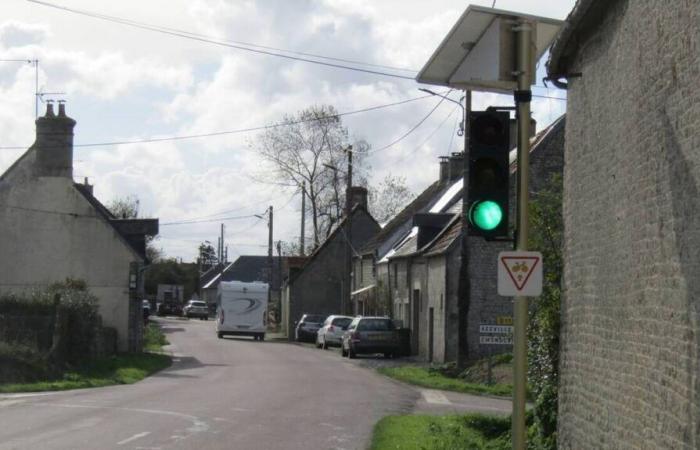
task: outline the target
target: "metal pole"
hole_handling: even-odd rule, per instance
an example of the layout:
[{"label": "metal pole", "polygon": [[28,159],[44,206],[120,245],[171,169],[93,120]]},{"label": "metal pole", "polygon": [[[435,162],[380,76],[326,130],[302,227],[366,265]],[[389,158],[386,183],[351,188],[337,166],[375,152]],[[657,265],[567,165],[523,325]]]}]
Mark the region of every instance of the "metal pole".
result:
[{"label": "metal pole", "polygon": [[[517,90],[515,94],[518,126],[517,179],[518,183],[517,196],[518,220],[516,242],[516,250],[521,251],[527,250],[529,215],[529,155],[530,117],[531,111],[530,104],[533,75],[532,31],[531,24],[527,22],[522,22],[515,28],[518,35],[517,45],[518,55],[518,73]],[[528,298],[523,296],[514,297],[513,368],[514,383],[513,388],[512,445],[514,450],[526,450],[526,434],[525,421],[526,405]]]},{"label": "metal pole", "polygon": [[353,204],[352,203],[351,195],[352,189],[352,160],[353,156],[352,149],[352,145],[349,145],[346,150],[348,157],[347,182],[346,201],[346,214],[347,224],[346,247],[346,273],[348,276],[347,286],[344,293],[345,305],[343,312],[345,314],[354,313],[353,308],[351,295],[352,287],[352,252],[351,248],[352,230],[352,222],[351,217]]},{"label": "metal pole", "polygon": [[268,210],[269,214],[268,247],[268,268],[269,272],[268,281],[268,309],[271,305],[271,293],[273,286],[273,207],[274,206],[270,205]]},{"label": "metal pole", "polygon": [[301,218],[301,224],[300,245],[300,249],[299,253],[301,257],[305,255],[305,200],[306,196],[305,187],[305,180],[302,183],[302,195]]}]

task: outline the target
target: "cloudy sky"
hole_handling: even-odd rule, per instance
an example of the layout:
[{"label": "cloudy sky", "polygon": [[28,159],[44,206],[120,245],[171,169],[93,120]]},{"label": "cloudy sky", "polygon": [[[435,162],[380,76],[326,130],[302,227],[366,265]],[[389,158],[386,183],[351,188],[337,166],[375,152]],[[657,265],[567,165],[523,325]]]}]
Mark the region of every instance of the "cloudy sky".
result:
[{"label": "cloudy sky", "polygon": [[[425,96],[413,80],[329,67],[241,50],[115,23],[24,0],[0,0],[0,60],[39,60],[39,86],[46,98],[66,98],[68,114],[77,120],[75,144],[86,144],[134,141],[232,131],[267,125],[314,104],[330,104],[343,113]],[[267,233],[265,222],[250,216],[263,213],[269,204],[275,206],[275,240],[298,240],[300,199],[277,187],[253,182],[247,175],[260,166],[251,145],[257,137],[253,131],[190,139],[78,147],[73,154],[76,181],[88,176],[97,197],[107,204],[113,198],[135,195],[140,199],[142,215],[160,218],[161,232],[157,244],[168,256],[194,260],[198,244],[206,239],[215,243],[221,220],[226,224],[230,256],[266,253]],[[45,0],[52,5],[128,20],[211,40],[245,43],[285,50],[273,52],[294,56],[300,52],[364,63],[327,62],[412,77],[420,69],[470,2],[453,0],[410,1],[402,0],[119,0]],[[404,176],[414,193],[420,192],[438,176],[437,157],[462,148],[455,131],[460,114],[455,105],[444,101],[422,125],[397,144],[368,156],[370,182],[378,182],[388,174]],[[0,174],[34,141],[35,66],[25,62],[3,61],[0,70]],[[417,124],[438,102],[435,97],[342,117],[352,136],[366,139],[375,150],[387,146]],[[497,0],[497,8],[563,19],[573,6],[574,0]],[[549,98],[534,98],[533,114],[541,129],[565,111],[565,101]],[[475,93],[473,109],[512,103],[510,97]],[[563,91],[536,86],[534,95],[565,98]],[[473,0],[473,4],[491,6],[492,0]],[[189,225],[166,225],[187,220],[199,221]],[[537,85],[542,86],[542,60]]]}]

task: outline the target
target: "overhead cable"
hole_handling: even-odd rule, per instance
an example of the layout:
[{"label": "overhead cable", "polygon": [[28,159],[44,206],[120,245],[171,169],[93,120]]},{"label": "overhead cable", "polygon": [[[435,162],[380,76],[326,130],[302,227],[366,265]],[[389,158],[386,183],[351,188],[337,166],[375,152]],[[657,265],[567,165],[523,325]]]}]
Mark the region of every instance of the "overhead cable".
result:
[{"label": "overhead cable", "polygon": [[26,0],[29,2],[61,10],[72,13],[117,23],[141,29],[192,40],[245,51],[249,52],[299,61],[335,68],[407,80],[414,81],[414,76],[408,76],[350,66],[334,63],[310,59],[298,56],[292,56],[269,50],[258,49],[245,46],[207,38],[184,32],[171,30],[150,25],[140,24],[129,20],[111,16],[107,16],[87,11],[74,9],[38,0]]},{"label": "overhead cable", "polygon": [[[231,130],[189,135],[172,136],[159,138],[150,138],[131,140],[76,144],[73,147],[91,147],[148,143],[183,140],[210,137],[259,131],[310,122],[319,121],[329,118],[325,116],[323,117],[316,117],[288,122]],[[379,105],[352,111],[345,112],[336,114],[335,117],[341,117],[397,106],[419,100],[432,97],[431,95],[425,95],[404,100],[388,104]],[[25,149],[29,146],[0,146],[0,149],[8,150]]]}]

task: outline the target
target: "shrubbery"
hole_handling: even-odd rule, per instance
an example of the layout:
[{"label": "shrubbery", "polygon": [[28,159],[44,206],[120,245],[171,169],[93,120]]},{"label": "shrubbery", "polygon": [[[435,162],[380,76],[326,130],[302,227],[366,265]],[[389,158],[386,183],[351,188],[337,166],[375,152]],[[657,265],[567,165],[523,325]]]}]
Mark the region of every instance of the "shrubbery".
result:
[{"label": "shrubbery", "polygon": [[101,319],[98,313],[97,298],[86,289],[85,282],[68,279],[63,282],[54,284],[44,290],[23,294],[0,294],[0,359],[6,367],[13,367],[0,374],[3,378],[16,377],[23,373],[25,378],[31,378],[34,373],[42,376],[66,366],[76,365],[93,358],[97,353],[101,330]]}]

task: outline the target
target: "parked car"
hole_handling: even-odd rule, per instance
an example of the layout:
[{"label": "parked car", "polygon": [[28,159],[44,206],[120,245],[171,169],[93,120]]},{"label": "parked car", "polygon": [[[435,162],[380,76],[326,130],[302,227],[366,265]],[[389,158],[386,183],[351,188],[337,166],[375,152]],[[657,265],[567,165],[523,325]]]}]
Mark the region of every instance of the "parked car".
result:
[{"label": "parked car", "polygon": [[175,316],[182,316],[182,308],[179,303],[169,302],[163,302],[158,304],[157,313],[158,316],[164,316],[168,315]]},{"label": "parked car", "polygon": [[325,321],[317,332],[316,343],[317,348],[321,348],[326,349],[330,346],[340,346],[342,341],[342,337],[345,331],[352,321],[353,317],[338,315],[330,315]]},{"label": "parked car", "polygon": [[144,316],[146,316],[150,315],[150,311],[151,307],[149,300],[144,299],[142,302],[142,307],[144,314]]},{"label": "parked car", "polygon": [[387,317],[364,317],[360,316],[353,319],[342,338],[341,351],[342,356],[347,356],[354,359],[358,354],[369,354],[382,353],[386,359],[399,354],[399,338],[398,333],[392,320]]},{"label": "parked car", "polygon": [[188,318],[197,317],[203,320],[208,320],[208,316],[209,312],[206,302],[202,301],[194,300],[190,300],[183,309],[183,315]]},{"label": "parked car", "polygon": [[306,341],[311,342],[315,342],[316,340],[317,333],[321,326],[327,316],[323,315],[308,314],[304,314],[297,324],[295,330],[295,340],[299,342]]}]

